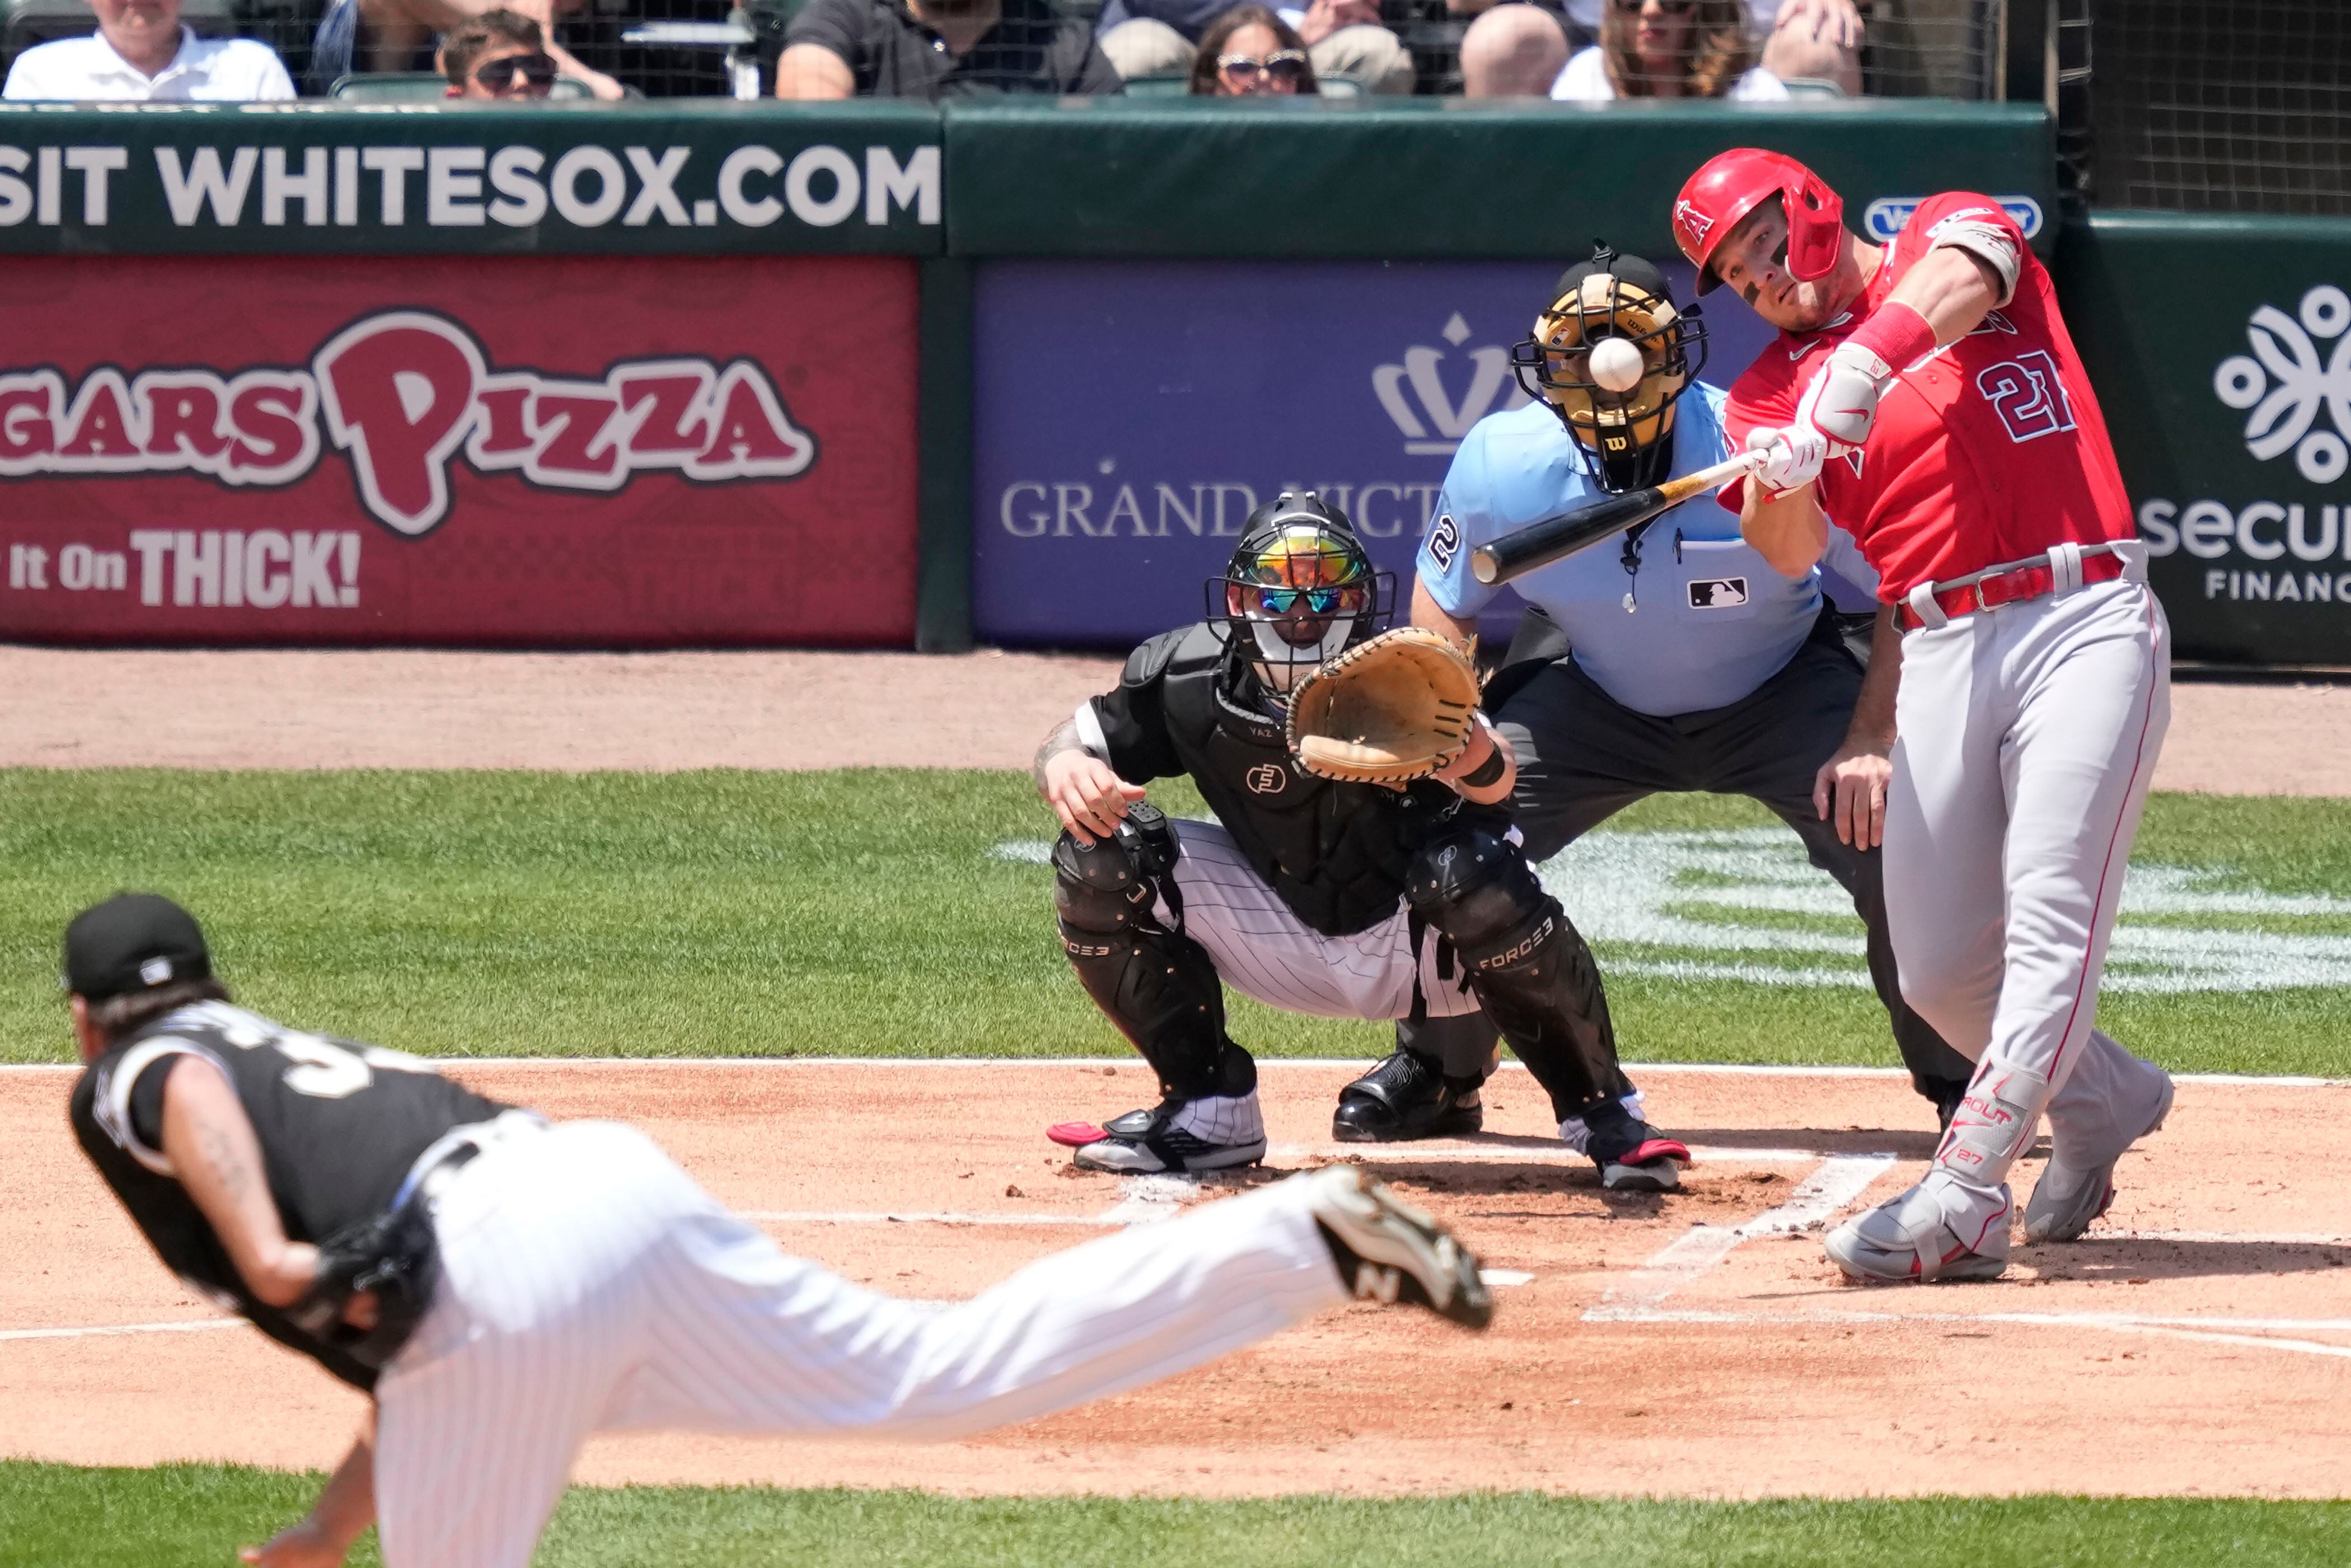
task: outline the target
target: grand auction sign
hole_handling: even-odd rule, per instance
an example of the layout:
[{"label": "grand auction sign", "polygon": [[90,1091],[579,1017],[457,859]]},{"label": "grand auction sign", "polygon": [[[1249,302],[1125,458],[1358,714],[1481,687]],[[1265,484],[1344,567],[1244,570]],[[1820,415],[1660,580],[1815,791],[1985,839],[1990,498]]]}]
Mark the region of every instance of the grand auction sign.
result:
[{"label": "grand auction sign", "polygon": [[2168,612],[2179,657],[2220,664],[2351,666],[2351,223],[2335,220],[2198,218],[2169,214],[2099,215],[2070,234],[2058,269],[2069,318],[2095,386],[2151,559],[2150,577]]},{"label": "grand auction sign", "polygon": [[8,543],[0,637],[90,642],[402,643],[540,646],[810,643],[905,645],[914,636],[915,579],[915,263],[889,257],[340,260],[329,270],[296,259],[21,259],[5,268],[11,331],[0,342],[0,532]]},{"label": "grand auction sign", "polygon": [[[1510,350],[1552,298],[1559,266],[1524,263],[1004,262],[983,265],[977,285],[975,624],[982,640],[1034,644],[1124,646],[1202,613],[1204,580],[1222,570],[1251,508],[1285,489],[1313,489],[1348,512],[1377,563],[1406,584],[1455,451],[1479,419],[1527,402],[1509,367]],[[1728,386],[1771,335],[1756,316],[1733,301],[1708,308],[1707,381]],[[1489,634],[1508,635],[1519,601],[1506,590],[1489,616]],[[1691,298],[1691,271],[1677,259],[1666,269],[1679,299]]]}]

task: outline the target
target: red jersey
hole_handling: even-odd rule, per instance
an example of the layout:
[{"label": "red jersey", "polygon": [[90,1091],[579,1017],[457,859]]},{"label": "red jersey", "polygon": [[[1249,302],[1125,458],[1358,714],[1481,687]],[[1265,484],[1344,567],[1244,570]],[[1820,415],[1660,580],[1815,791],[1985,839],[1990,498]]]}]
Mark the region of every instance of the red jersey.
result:
[{"label": "red jersey", "polygon": [[[1733,451],[1753,428],[1786,425],[1830,350],[1875,312],[1913,265],[1933,246],[1938,225],[1955,219],[1993,225],[2009,233],[2022,261],[2014,297],[1969,334],[1899,371],[1879,402],[1872,434],[1862,451],[1829,459],[1818,482],[1818,496],[1831,520],[1852,534],[1881,578],[1880,599],[1897,602],[1920,580],[1942,580],[2043,552],[2060,542],[2089,544],[2136,538],[2133,516],[2097,402],[2061,317],[2053,283],[2013,219],[1991,197],[1950,192],[1923,203],[1890,246],[1861,298],[1828,327],[1811,334],[1781,333],[1733,385],[1725,413]],[[1733,485],[1720,498],[1736,511],[1744,486]]]}]

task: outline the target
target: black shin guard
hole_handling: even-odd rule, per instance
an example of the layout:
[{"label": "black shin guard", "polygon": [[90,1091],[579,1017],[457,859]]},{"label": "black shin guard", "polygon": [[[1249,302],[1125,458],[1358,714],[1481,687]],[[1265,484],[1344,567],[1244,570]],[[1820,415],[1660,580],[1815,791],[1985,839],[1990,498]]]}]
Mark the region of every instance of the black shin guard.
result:
[{"label": "black shin guard", "polygon": [[1059,925],[1065,951],[1089,995],[1155,1070],[1165,1094],[1187,1098],[1246,1093],[1256,1085],[1254,1061],[1227,1038],[1221,985],[1211,957],[1197,942],[1162,925],[1152,914],[1160,877],[1166,873],[1134,845],[1114,838],[1082,846],[1065,832],[1052,850]]},{"label": "black shin guard", "polygon": [[1518,847],[1492,833],[1472,827],[1450,832],[1422,849],[1408,874],[1407,897],[1414,911],[1451,942],[1466,966],[1484,1011],[1551,1097],[1556,1116],[1564,1121],[1596,1102],[1632,1092],[1620,1068],[1604,993],[1593,955],[1555,899],[1546,894]]}]

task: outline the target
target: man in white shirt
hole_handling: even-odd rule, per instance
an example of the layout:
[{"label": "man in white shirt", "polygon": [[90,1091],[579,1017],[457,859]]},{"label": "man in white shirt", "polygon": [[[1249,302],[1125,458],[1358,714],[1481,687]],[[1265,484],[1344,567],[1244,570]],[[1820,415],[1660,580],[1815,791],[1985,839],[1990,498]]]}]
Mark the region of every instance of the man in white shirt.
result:
[{"label": "man in white shirt", "polygon": [[36,47],[16,57],[0,93],[5,99],[89,101],[287,100],[298,96],[284,66],[268,46],[247,39],[201,39],[180,23],[180,0],[89,0],[99,26],[90,37],[61,39]]}]

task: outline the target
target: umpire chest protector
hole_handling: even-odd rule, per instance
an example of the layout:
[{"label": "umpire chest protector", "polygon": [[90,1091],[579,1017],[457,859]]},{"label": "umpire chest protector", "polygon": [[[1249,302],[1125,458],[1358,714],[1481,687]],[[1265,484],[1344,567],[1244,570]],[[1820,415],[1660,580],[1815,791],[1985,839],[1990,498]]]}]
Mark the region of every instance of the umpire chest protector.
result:
[{"label": "umpire chest protector", "polygon": [[1444,785],[1420,780],[1402,790],[1322,779],[1298,769],[1288,750],[1282,719],[1250,703],[1258,684],[1216,627],[1204,622],[1146,643],[1129,665],[1128,681],[1157,675],[1168,740],[1182,766],[1251,864],[1301,921],[1322,936],[1353,935],[1395,914],[1403,894],[1411,855],[1452,817],[1460,799]]}]

